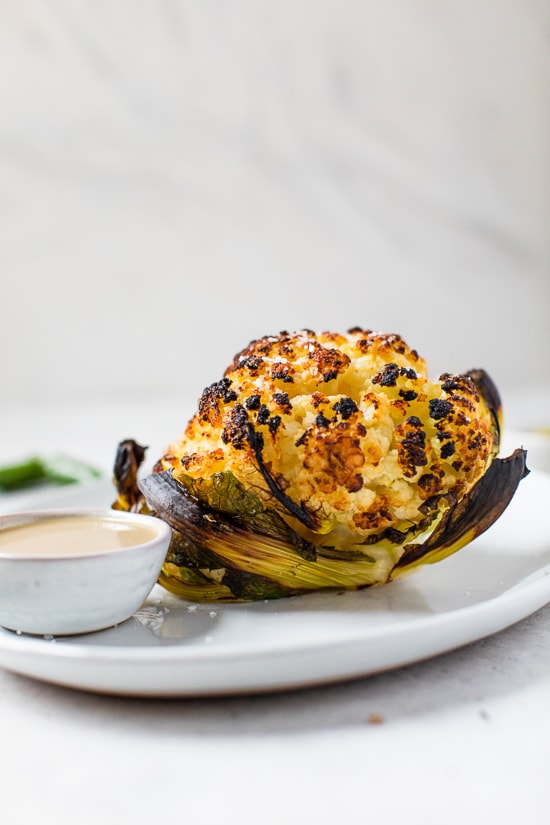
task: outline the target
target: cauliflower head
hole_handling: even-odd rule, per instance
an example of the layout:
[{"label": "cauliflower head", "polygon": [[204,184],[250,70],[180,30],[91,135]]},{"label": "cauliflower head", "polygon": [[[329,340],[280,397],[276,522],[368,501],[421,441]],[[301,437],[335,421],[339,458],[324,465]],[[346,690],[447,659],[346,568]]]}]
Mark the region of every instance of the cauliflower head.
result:
[{"label": "cauliflower head", "polygon": [[[498,433],[493,416],[470,377],[445,374],[435,382],[429,380],[425,361],[398,336],[357,329],[341,334],[305,330],[254,340],[233,359],[222,380],[206,388],[182,438],[172,444],[159,464],[163,469],[174,468],[177,477],[203,478],[227,470],[267,503],[273,500],[273,488],[266,483],[266,472],[289,500],[311,515],[311,527],[288,509],[286,515],[296,530],[316,544],[331,542],[342,549],[390,529],[402,531],[424,521],[423,504],[434,496],[451,493],[460,498],[480,479],[498,446]],[[262,444],[260,466],[258,460],[257,440]]]},{"label": "cauliflower head", "polygon": [[495,385],[482,370],[430,380],[424,359],[398,335],[354,328],[344,334],[303,330],[256,339],[234,357],[221,379],[205,389],[182,436],[174,441],[139,488],[149,510],[170,522],[175,534],[160,580],[165,587],[183,597],[210,600],[256,599],[284,596],[329,587],[362,587],[386,582],[422,564],[440,560],[482,533],[504,511],[526,470],[524,451],[518,450],[508,459],[498,459],[500,400]]}]

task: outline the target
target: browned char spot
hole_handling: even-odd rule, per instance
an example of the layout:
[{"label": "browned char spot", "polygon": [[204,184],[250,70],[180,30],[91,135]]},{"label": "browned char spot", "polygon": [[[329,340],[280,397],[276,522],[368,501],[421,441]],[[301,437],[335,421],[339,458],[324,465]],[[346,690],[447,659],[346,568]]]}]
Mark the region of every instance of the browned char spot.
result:
[{"label": "browned char spot", "polygon": [[310,439],[306,442],[307,450],[304,460],[304,466],[313,473],[317,475],[323,474],[338,486],[343,487],[350,492],[356,492],[362,487],[363,481],[361,475],[357,472],[365,463],[365,456],[359,438],[337,430],[318,430],[314,439]]},{"label": "browned char spot", "polygon": [[345,354],[336,349],[319,346],[309,353],[309,359],[313,361],[317,372],[322,376],[324,383],[332,380],[349,367],[351,361],[349,357]]}]

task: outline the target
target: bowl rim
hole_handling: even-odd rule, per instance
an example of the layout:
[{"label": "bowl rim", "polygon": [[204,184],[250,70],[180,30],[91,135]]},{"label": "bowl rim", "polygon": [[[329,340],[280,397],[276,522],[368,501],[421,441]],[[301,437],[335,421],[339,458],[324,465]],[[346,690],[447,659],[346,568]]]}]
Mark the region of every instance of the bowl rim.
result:
[{"label": "bowl rim", "polygon": [[59,564],[65,562],[73,562],[77,560],[103,559],[109,557],[131,555],[137,551],[146,551],[161,543],[168,542],[171,535],[171,528],[168,523],[155,516],[127,511],[93,507],[75,507],[70,508],[36,509],[19,511],[0,515],[0,532],[29,524],[59,519],[82,518],[100,519],[108,521],[131,521],[149,526],[154,526],[155,534],[151,539],[122,547],[117,547],[85,553],[79,552],[56,555],[45,555],[37,553],[16,553],[0,549],[0,561],[5,561],[26,563],[31,562],[35,564],[39,562]]}]

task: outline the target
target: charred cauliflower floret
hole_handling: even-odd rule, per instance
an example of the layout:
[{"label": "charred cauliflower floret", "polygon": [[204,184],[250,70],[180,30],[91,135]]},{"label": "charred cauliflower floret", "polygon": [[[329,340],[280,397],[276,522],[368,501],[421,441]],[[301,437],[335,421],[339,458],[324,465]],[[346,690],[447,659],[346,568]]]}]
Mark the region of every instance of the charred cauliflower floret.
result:
[{"label": "charred cauliflower floret", "polygon": [[504,510],[526,470],[523,450],[508,459],[498,460],[500,403],[495,386],[482,370],[459,376],[445,374],[431,382],[424,360],[398,336],[354,328],[345,334],[304,330],[256,339],[236,356],[221,380],[206,388],[183,436],[171,444],[152,474],[139,485],[150,509],[173,524],[174,539],[160,582],[183,597],[213,599],[249,599],[288,595],[326,587],[357,587],[383,583],[422,563],[438,560],[458,549],[489,526]]}]

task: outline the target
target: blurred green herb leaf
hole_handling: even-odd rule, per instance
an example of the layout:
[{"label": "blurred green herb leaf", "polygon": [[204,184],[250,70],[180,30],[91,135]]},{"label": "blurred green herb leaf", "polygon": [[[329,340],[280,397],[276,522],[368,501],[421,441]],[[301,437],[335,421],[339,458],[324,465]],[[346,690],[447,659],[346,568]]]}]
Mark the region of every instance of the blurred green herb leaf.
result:
[{"label": "blurred green herb leaf", "polygon": [[103,475],[101,471],[86,462],[61,454],[50,457],[31,456],[19,462],[0,467],[0,491],[9,492],[23,490],[39,486],[54,485],[67,485],[99,478]]}]

